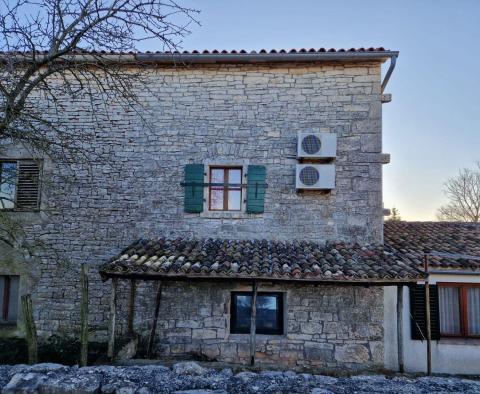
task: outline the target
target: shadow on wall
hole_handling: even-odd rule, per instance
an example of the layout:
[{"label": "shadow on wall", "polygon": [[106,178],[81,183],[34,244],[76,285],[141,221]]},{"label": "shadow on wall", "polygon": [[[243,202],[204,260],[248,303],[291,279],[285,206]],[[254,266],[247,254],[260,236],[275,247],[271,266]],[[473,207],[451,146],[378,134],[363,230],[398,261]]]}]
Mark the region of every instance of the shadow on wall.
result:
[{"label": "shadow on wall", "polygon": [[[79,363],[80,347],[80,342],[76,339],[54,335],[40,342],[38,348],[39,362],[51,362],[69,365],[74,365]],[[0,338],[0,364],[16,364],[28,362],[27,351],[27,344],[25,339],[21,338]],[[102,361],[106,361],[105,356],[107,349],[107,343],[89,342],[89,348],[88,363],[91,365]]]}]

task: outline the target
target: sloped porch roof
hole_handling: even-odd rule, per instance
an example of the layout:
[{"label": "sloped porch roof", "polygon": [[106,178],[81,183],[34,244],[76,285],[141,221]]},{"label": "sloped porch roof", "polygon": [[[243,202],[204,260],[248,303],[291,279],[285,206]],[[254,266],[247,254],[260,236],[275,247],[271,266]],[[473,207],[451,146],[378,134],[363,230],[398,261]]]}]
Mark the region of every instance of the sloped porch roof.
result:
[{"label": "sloped porch roof", "polygon": [[403,260],[379,246],[369,246],[349,245],[339,242],[325,244],[301,241],[288,242],[259,240],[240,240],[208,239],[196,240],[159,238],[154,240],[139,239],[100,268],[101,278],[117,277],[147,279],[206,280],[218,279],[225,280],[250,280],[349,283],[391,283],[414,282],[425,277],[424,273],[412,263]]}]

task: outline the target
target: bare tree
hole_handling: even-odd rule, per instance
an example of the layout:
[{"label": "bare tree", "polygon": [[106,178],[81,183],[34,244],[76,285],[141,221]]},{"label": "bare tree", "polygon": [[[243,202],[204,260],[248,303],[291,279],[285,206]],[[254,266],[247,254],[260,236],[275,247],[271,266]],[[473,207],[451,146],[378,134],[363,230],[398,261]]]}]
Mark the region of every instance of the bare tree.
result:
[{"label": "bare tree", "polygon": [[[139,86],[145,83],[141,67],[129,53],[136,50],[139,43],[151,40],[159,50],[174,50],[179,44],[182,37],[189,33],[188,27],[195,19],[196,11],[182,6],[171,0],[0,0],[0,146],[11,145],[20,145],[31,152],[33,158],[49,156],[52,160],[67,163],[75,163],[88,156],[89,143],[96,122],[103,121],[109,117],[109,104],[113,101],[131,110],[142,105],[135,92],[142,91]],[[65,115],[65,107],[78,102],[87,105],[92,127],[89,131]],[[18,223],[12,224],[12,218],[0,214],[0,240],[12,246],[17,241],[14,236],[22,226]],[[5,176],[0,181],[4,186],[8,183]]]},{"label": "bare tree", "polygon": [[444,205],[438,210],[437,217],[439,220],[448,221],[471,222],[480,223],[480,160],[473,169],[462,169],[457,176],[448,179],[444,186],[444,190],[449,200],[448,204]]}]

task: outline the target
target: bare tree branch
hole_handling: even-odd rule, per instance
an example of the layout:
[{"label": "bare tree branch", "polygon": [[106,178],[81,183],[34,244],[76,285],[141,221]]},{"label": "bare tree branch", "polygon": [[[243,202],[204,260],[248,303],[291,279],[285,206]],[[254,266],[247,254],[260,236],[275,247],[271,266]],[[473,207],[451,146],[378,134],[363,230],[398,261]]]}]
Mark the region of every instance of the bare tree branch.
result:
[{"label": "bare tree branch", "polygon": [[[111,62],[111,52],[122,53],[136,52],[139,42],[154,39],[161,50],[178,48],[182,38],[189,33],[188,27],[192,23],[197,23],[195,17],[198,11],[184,7],[172,0],[0,0],[0,145],[14,144],[27,147],[34,157],[48,157],[55,163],[70,164],[81,163],[88,164],[95,152],[91,149],[91,139],[95,138],[94,127],[88,130],[65,116],[66,105],[82,104],[87,113],[81,115],[90,117],[89,123],[93,125],[103,123],[110,118],[109,107],[112,102],[117,103],[127,111],[135,111],[142,120],[146,112],[136,92],[150,91],[141,63],[127,67],[119,62]],[[26,249],[24,223],[13,223],[13,216],[2,212],[0,207],[0,243]],[[0,185],[9,183],[7,179],[0,177]]]},{"label": "bare tree branch", "polygon": [[449,200],[449,203],[439,208],[437,215],[437,219],[447,221],[471,222],[480,223],[480,160],[473,169],[462,169],[457,176],[448,180],[444,186],[444,190]]}]

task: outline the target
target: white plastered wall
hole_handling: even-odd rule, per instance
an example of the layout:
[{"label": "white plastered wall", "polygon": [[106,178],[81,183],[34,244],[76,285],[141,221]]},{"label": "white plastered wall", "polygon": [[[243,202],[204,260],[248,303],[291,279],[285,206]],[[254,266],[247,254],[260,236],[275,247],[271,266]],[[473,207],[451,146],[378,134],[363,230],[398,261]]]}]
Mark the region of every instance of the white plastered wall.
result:
[{"label": "white plastered wall", "polygon": [[[480,339],[443,338],[438,341],[432,341],[432,372],[436,373],[480,375]],[[427,348],[426,341],[411,340],[410,313],[410,301],[408,287],[404,287],[403,296],[403,334],[404,366],[406,372],[427,372]],[[398,370],[397,323],[396,314],[397,287],[389,286],[384,288],[384,331],[385,349],[384,358],[385,368],[392,370]],[[430,274],[430,283],[445,282],[480,283],[480,275],[446,274]]]}]

